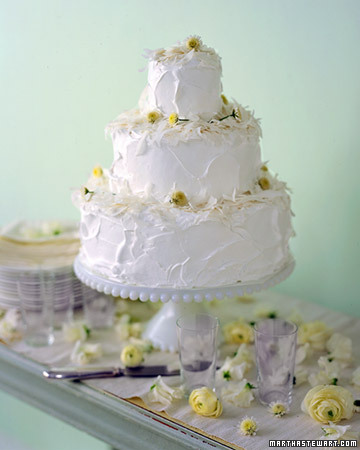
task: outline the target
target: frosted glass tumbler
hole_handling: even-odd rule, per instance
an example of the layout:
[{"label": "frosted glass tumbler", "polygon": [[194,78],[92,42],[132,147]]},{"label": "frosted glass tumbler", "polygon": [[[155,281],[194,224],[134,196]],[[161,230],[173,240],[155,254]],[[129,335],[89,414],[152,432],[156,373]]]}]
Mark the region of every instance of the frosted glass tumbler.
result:
[{"label": "frosted glass tumbler", "polygon": [[267,405],[274,401],[279,401],[289,406],[292,400],[292,393],[296,351],[297,333],[297,327],[294,323],[279,319],[268,319],[256,323],[254,327],[256,358],[258,382],[258,391],[259,399],[263,404]]},{"label": "frosted glass tumbler", "polygon": [[54,341],[53,327],[54,311],[53,301],[54,297],[54,272],[41,271],[33,275],[26,273],[20,275],[17,283],[21,312],[25,330],[24,335],[25,341],[32,346],[46,346],[51,345]]},{"label": "frosted glass tumbler", "polygon": [[215,380],[217,345],[217,338],[219,323],[217,318],[207,314],[188,314],[180,317],[177,321],[177,332],[182,381],[184,383],[186,393],[190,394],[192,390],[205,386],[214,390]]}]

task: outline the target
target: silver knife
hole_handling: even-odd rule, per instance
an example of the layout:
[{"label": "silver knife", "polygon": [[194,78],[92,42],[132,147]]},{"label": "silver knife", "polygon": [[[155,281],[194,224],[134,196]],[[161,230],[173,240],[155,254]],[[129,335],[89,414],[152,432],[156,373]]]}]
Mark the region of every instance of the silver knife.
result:
[{"label": "silver knife", "polygon": [[109,367],[99,367],[81,368],[75,367],[56,368],[45,370],[42,373],[45,378],[59,380],[83,380],[99,378],[118,377],[124,376],[133,377],[155,377],[159,375],[164,376],[175,376],[180,375],[180,369],[171,370],[165,365],[142,366],[131,368]]}]

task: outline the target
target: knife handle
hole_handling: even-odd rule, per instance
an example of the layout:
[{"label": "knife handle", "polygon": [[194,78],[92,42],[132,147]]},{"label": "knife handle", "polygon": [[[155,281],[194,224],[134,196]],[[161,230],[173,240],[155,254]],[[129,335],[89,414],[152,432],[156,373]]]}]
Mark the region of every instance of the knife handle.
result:
[{"label": "knife handle", "polygon": [[100,378],[117,377],[123,375],[121,369],[117,368],[61,368],[59,369],[44,370],[42,373],[44,377],[48,379],[63,380],[84,380],[89,379]]}]

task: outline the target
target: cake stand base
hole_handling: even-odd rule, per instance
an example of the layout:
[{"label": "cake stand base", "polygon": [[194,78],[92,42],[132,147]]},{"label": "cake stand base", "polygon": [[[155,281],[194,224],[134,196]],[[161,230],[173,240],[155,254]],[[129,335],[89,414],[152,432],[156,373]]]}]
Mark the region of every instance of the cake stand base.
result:
[{"label": "cake stand base", "polygon": [[94,273],[88,268],[82,264],[78,256],[74,263],[74,270],[76,275],[83,283],[99,292],[133,300],[148,301],[156,302],[161,301],[164,305],[149,322],[143,336],[151,341],[155,347],[173,352],[177,350],[176,319],[184,314],[191,313],[207,312],[203,300],[210,301],[214,299],[232,298],[266,289],[285,280],[293,271],[295,264],[294,258],[290,257],[287,263],[279,270],[273,274],[258,280],[250,282],[240,282],[233,285],[215,287],[186,289],[182,288],[172,288],[133,286],[122,284],[116,281],[107,279],[99,274]]},{"label": "cake stand base", "polygon": [[155,348],[158,348],[164,351],[176,352],[178,350],[176,322],[179,317],[186,314],[190,314],[207,313],[207,308],[205,303],[197,303],[193,302],[189,303],[179,302],[181,303],[167,302],[161,309],[148,323],[142,337],[151,341]]}]

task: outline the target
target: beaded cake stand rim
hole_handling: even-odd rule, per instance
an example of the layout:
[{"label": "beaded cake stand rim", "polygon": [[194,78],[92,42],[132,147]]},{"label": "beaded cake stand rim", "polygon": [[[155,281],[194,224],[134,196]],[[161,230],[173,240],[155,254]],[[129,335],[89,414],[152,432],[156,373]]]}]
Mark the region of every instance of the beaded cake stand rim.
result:
[{"label": "beaded cake stand rim", "polygon": [[166,303],[171,300],[176,303],[181,301],[188,302],[201,302],[205,300],[211,301],[215,299],[221,300],[226,297],[230,297],[240,296],[267,289],[275,285],[280,283],[290,276],[293,271],[295,266],[295,260],[291,255],[288,260],[280,270],[273,274],[257,281],[245,282],[240,282],[235,284],[229,285],[205,288],[180,288],[150,287],[129,285],[110,280],[98,274],[91,272],[87,267],[83,265],[78,255],[75,259],[74,264],[74,271],[76,275],[83,283],[89,287],[107,295],[135,300],[156,302],[160,300],[161,302]]}]

